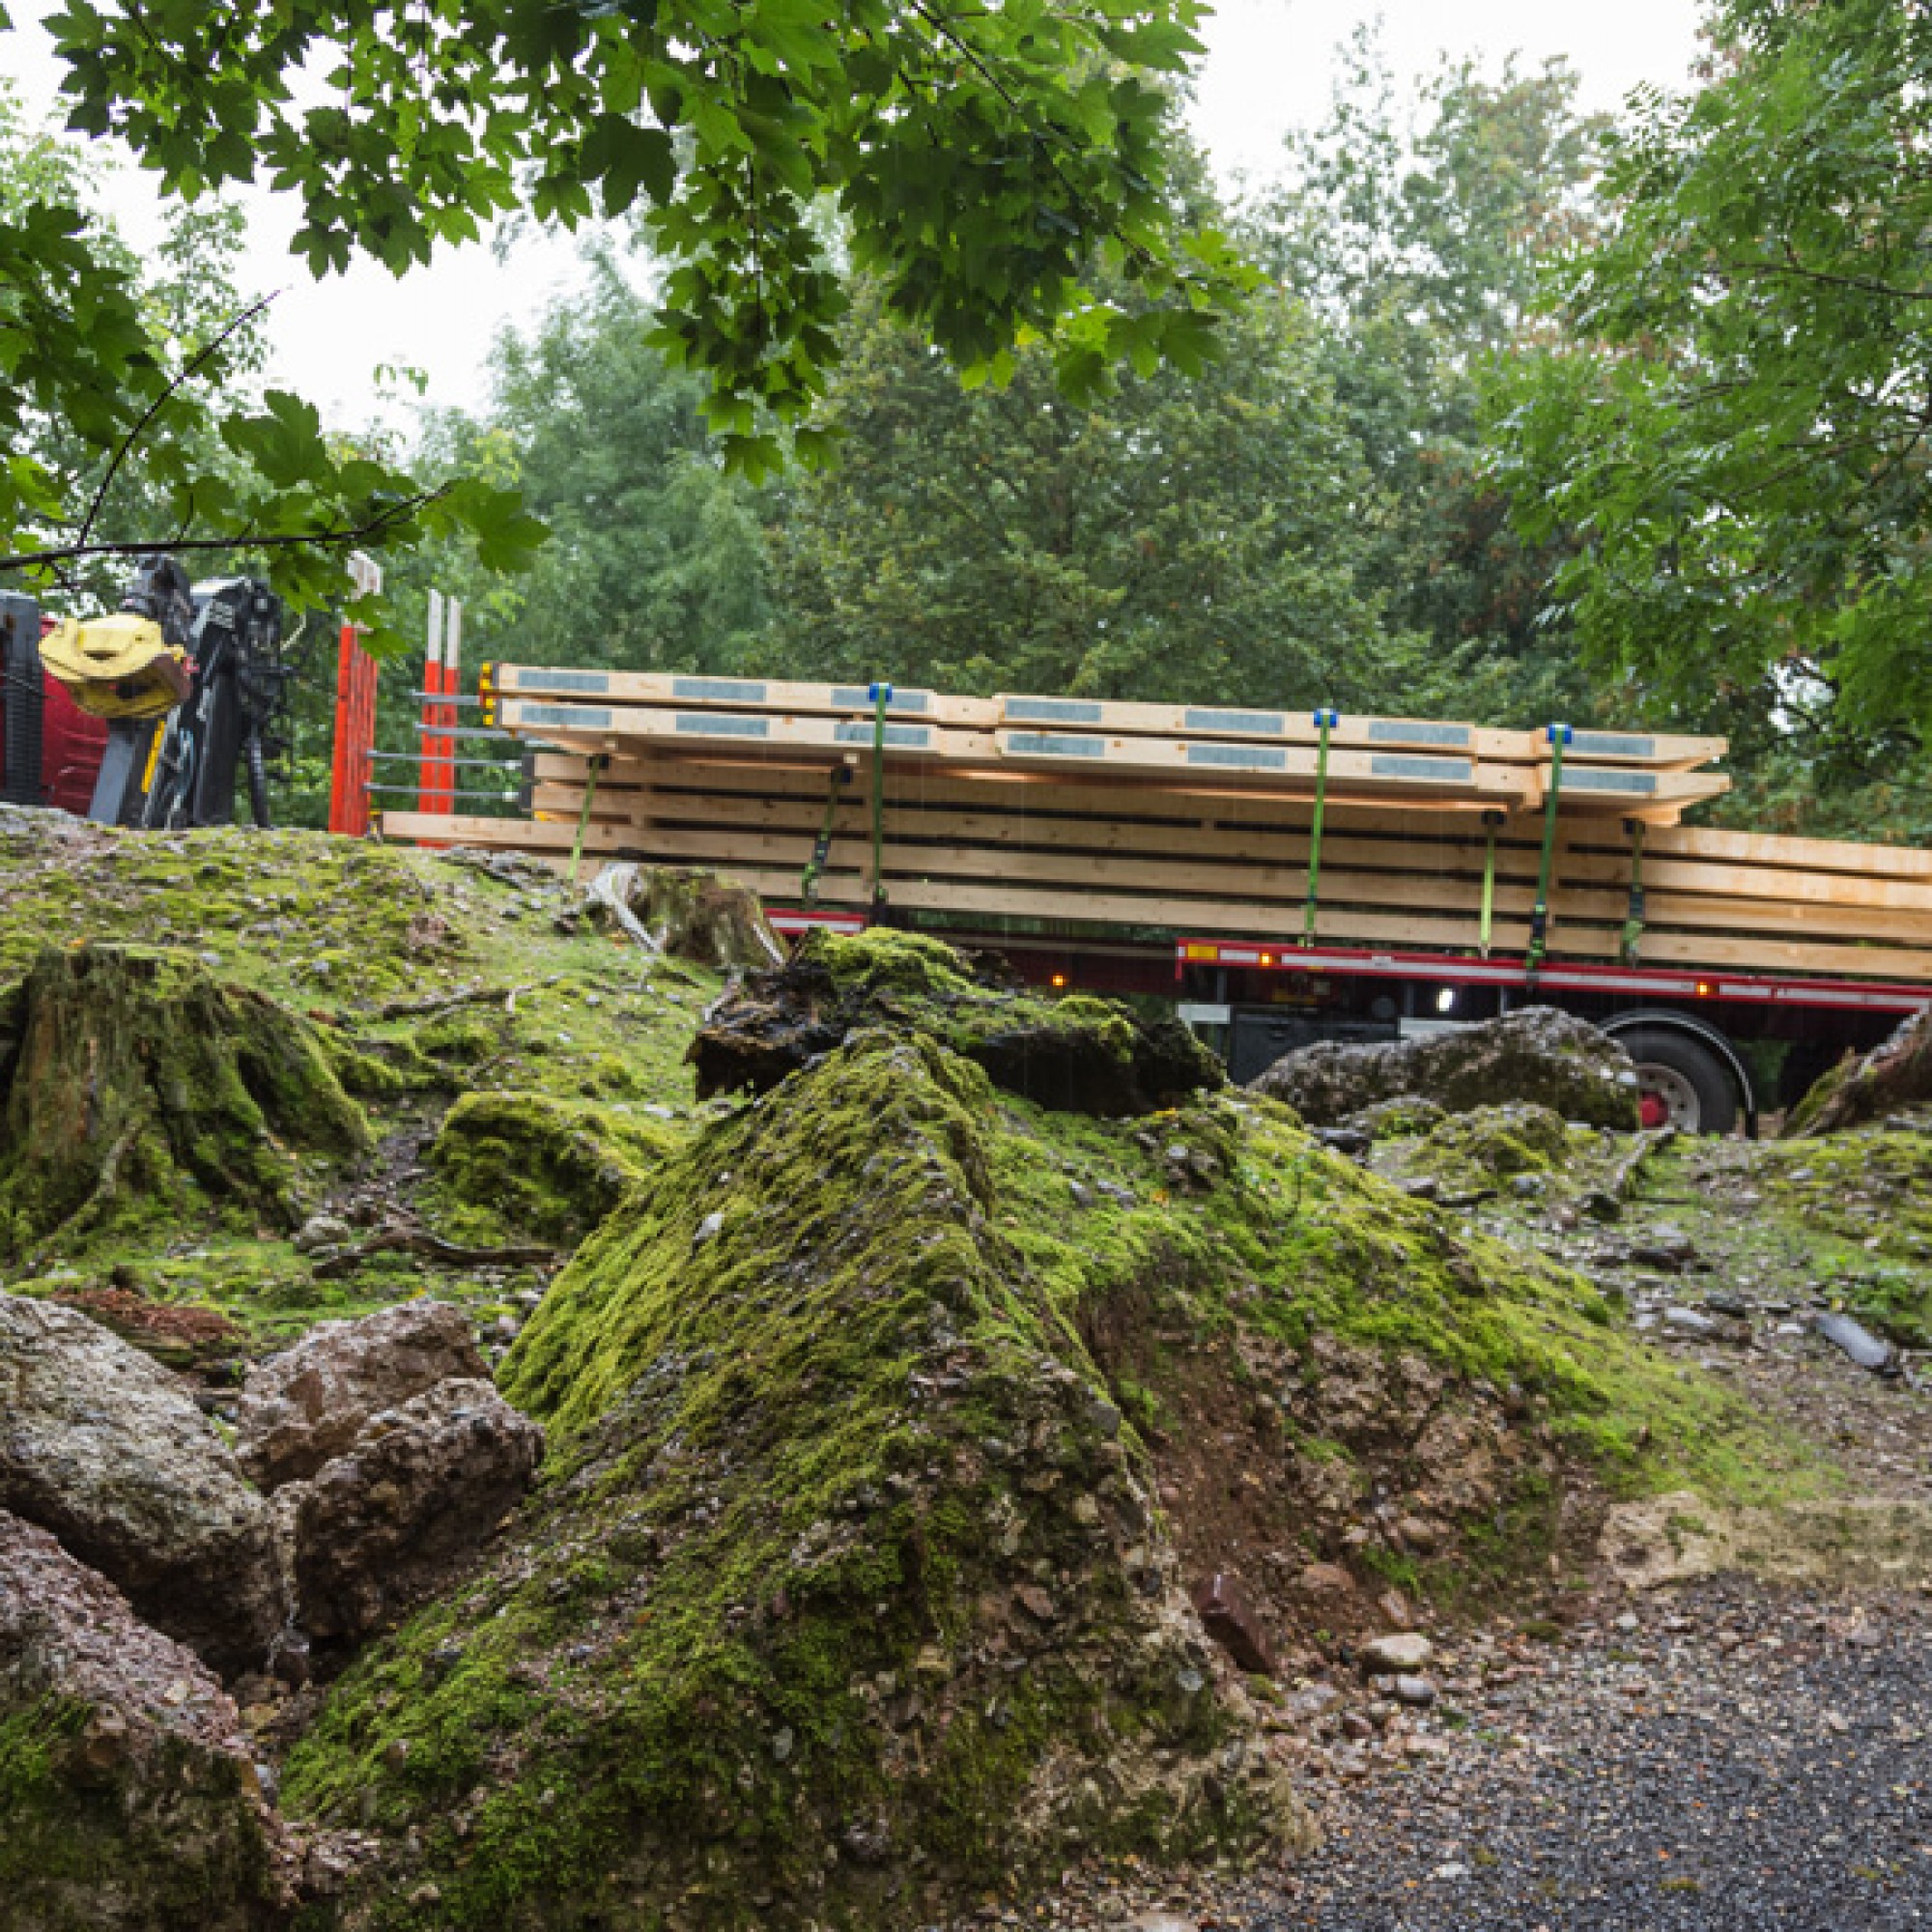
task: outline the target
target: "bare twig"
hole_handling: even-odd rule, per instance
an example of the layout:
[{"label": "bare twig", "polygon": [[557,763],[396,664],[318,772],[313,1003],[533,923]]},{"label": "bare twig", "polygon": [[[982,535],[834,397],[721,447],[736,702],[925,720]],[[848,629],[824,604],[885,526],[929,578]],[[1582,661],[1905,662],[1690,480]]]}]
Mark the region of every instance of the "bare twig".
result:
[{"label": "bare twig", "polygon": [[335,1249],[315,1262],[313,1271],[318,1278],[330,1278],[351,1272],[364,1262],[385,1253],[407,1252],[450,1267],[519,1265],[554,1266],[563,1259],[552,1248],[518,1245],[471,1248],[453,1243],[419,1228],[389,1227],[352,1246]]},{"label": "bare twig", "polygon": [[564,977],[558,973],[544,980],[507,988],[500,986],[476,986],[424,999],[391,1001],[377,1009],[374,1016],[381,1021],[430,1014],[469,1004],[489,1004],[503,999],[507,1012],[514,1013],[514,1002],[521,995],[544,986],[557,983]]}]

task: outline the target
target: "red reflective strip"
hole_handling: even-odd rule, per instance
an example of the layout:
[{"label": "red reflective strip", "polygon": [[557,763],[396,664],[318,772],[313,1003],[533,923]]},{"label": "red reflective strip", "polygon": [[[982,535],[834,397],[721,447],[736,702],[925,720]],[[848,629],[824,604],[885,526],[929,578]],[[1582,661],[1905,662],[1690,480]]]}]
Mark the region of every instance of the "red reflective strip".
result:
[{"label": "red reflective strip", "polygon": [[[1536,983],[1551,989],[1693,999],[1709,1002],[1763,1002],[1879,1011],[1913,1011],[1932,1001],[1932,987],[1898,983],[1743,978],[1711,980],[1694,973],[1634,972],[1614,967],[1573,963],[1543,967]],[[1264,967],[1262,949],[1220,948],[1220,963],[1252,965],[1264,970],[1316,972],[1370,977],[1433,980],[1441,982],[1527,986],[1528,974],[1520,961],[1476,960],[1437,954],[1401,954],[1355,951],[1311,952],[1293,949],[1274,953]],[[1177,958],[1198,963],[1205,941],[1178,941]]]}]

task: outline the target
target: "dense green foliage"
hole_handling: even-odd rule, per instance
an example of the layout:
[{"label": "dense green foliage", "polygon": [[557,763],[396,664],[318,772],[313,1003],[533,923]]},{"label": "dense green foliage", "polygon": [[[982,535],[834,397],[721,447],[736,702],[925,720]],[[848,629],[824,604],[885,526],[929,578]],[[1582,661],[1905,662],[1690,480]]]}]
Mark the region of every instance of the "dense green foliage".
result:
[{"label": "dense green foliage", "polygon": [[1016,690],[1179,699],[1223,690],[1254,702],[1310,703],[1325,694],[1358,708],[1372,705],[1389,664],[1360,512],[1373,488],[1321,374],[1306,312],[1273,292],[1247,304],[1230,330],[1229,355],[1191,382],[1163,369],[1126,378],[1113,396],[1085,411],[1064,406],[1043,351],[1022,352],[1005,386],[964,391],[941,363],[872,310],[855,318],[849,361],[835,399],[845,450],[836,472],[800,481],[773,526],[780,615],[762,663],[831,679],[876,675],[960,692]]},{"label": "dense green foliage", "polygon": [[[190,0],[123,7],[76,0],[51,21],[80,128],[121,133],[177,192],[267,178],[301,197],[306,218],[295,245],[316,270],[343,268],[358,246],[399,271],[513,208],[566,224],[641,207],[665,274],[657,338],[669,355],[707,374],[726,454],[754,469],[777,462],[781,448],[761,412],[805,426],[837,355],[843,279],[816,218],[821,202],[837,207],[844,256],[884,289],[890,308],[963,364],[997,363],[1028,329],[1054,334],[1060,374],[1075,393],[1093,393],[1110,361],[1147,353],[1197,367],[1211,335],[1213,311],[1239,277],[1218,237],[1179,224],[1169,196],[1169,87],[1197,48],[1198,0],[1120,0],[980,8],[940,0],[856,0],[829,13],[799,0],[684,0],[670,7],[465,0],[425,11],[406,0],[321,7],[299,0],[213,12]],[[1148,299],[1129,305],[1095,297],[1086,283],[1097,253]],[[303,69],[325,81],[315,92],[288,84]],[[802,449],[822,433],[798,427]]]},{"label": "dense green foliage", "polygon": [[496,402],[483,420],[440,419],[434,439],[450,457],[494,447],[557,540],[523,585],[488,584],[450,558],[469,596],[479,652],[521,660],[869,678],[975,691],[1032,689],[1158,699],[1227,691],[1245,701],[1451,712],[1527,724],[1591,712],[1593,695],[1571,668],[1565,635],[1537,626],[1546,557],[1510,534],[1502,496],[1477,474],[1478,384],[1485,359],[1524,328],[1537,258],[1583,222],[1596,125],[1578,117],[1567,70],[1484,80],[1465,68],[1445,70],[1411,102],[1399,100],[1364,44],[1326,128],[1295,145],[1284,182],[1225,215],[1198,160],[1183,174],[1184,200],[1199,226],[1232,225],[1268,277],[1230,314],[1225,355],[1191,379],[1145,355],[1107,394],[1070,405],[1046,342],[1018,349],[997,380],[961,385],[943,358],[894,324],[883,285],[861,282],[825,408],[842,445],[838,465],[757,492],[725,475],[690,384],[642,342],[649,305],[609,255],[596,261],[588,294],[498,349]]},{"label": "dense green foliage", "polygon": [[[1595,662],[1755,740],[1769,753],[1764,785],[1806,804],[1822,789],[1923,778],[1919,748],[1932,704],[1922,614],[1932,582],[1932,499],[1924,459],[1926,365],[1932,350],[1926,85],[1932,74],[1932,24],[1922,11],[1879,0],[1730,0],[1718,11],[1716,75],[1694,98],[1649,99],[1613,144],[1606,188],[1614,218],[1560,277],[1553,343],[1524,368],[1498,419],[1498,467],[1533,542],[1588,532],[1558,572],[1555,588]],[[1867,797],[1853,818],[1868,831],[1879,814],[1907,832],[1925,815],[1897,793]]]},{"label": "dense green foliage", "polygon": [[[36,128],[10,94],[0,94],[0,586],[112,603],[126,564],[120,552],[159,543],[218,555],[224,568],[263,567],[298,605],[342,601],[346,551],[403,549],[429,534],[466,529],[480,555],[497,570],[518,566],[539,530],[508,493],[468,476],[427,492],[375,448],[326,436],[315,409],[288,391],[258,385],[260,303],[247,300],[234,279],[241,219],[234,210],[174,208],[156,261],[141,262],[98,208],[99,156]],[[365,608],[383,642],[381,602]]]},{"label": "dense green foliage", "polygon": [[1327,122],[1290,136],[1284,178],[1250,203],[1238,232],[1258,262],[1310,303],[1321,325],[1315,339],[1348,440],[1375,480],[1366,578],[1386,600],[1387,622],[1428,639],[1422,693],[1451,711],[1512,724],[1635,713],[1635,693],[1604,693],[1578,672],[1568,629],[1545,621],[1547,573],[1571,541],[1561,525],[1526,545],[1509,526],[1507,498],[1485,472],[1482,396],[1492,371],[1533,341],[1538,279],[1551,256],[1592,233],[1598,216],[1593,191],[1605,121],[1579,113],[1577,73],[1559,61],[1527,72],[1510,59],[1492,80],[1468,61],[1446,63],[1405,99],[1393,85],[1373,31],[1360,31],[1348,48]]}]

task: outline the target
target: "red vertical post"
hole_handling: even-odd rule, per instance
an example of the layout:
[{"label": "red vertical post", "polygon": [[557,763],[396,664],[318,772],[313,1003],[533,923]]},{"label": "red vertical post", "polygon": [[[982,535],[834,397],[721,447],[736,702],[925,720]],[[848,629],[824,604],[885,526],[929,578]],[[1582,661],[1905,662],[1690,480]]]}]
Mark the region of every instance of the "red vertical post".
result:
[{"label": "red vertical post", "polygon": [[[352,623],[343,624],[339,639],[328,831],[352,837],[365,837],[370,825],[369,785],[372,772],[378,666],[359,643],[359,628]],[[348,563],[354,587],[359,595],[381,590],[381,569],[366,554],[355,553]]]}]

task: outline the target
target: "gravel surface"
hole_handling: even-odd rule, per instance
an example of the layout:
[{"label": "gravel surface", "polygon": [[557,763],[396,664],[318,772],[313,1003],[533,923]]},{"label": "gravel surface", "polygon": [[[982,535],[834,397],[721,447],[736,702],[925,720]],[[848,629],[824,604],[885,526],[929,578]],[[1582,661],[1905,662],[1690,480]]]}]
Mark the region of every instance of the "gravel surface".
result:
[{"label": "gravel surface", "polygon": [[1329,1808],[1330,1848],[1270,1896],[1259,1893],[1228,1923],[1256,1929],[1307,1925],[1346,1932],[1844,1932],[1932,1923],[1932,1617],[1918,1601],[1856,1609],[1730,1583],[1641,1605],[1639,1629],[1582,1632],[1545,1666],[1469,1700],[1471,1724],[1446,1760],[1415,1773],[1350,1785]]},{"label": "gravel surface", "polygon": [[1438,1652],[1434,1668],[1442,1699],[1424,1716],[1389,1712],[1348,1685],[1350,1713],[1378,1712],[1373,1740],[1310,1741],[1309,1782],[1328,1844],[1303,1865],[1242,1879],[1166,1883],[1129,1873],[1074,1875],[1058,1892],[980,1920],[1125,1932],[1882,1932],[1932,1924],[1932,1605],[1918,1597],[1856,1603],[1723,1580],[1634,1600],[1609,1597],[1557,1642],[1529,1641],[1503,1626],[1465,1634]]}]

